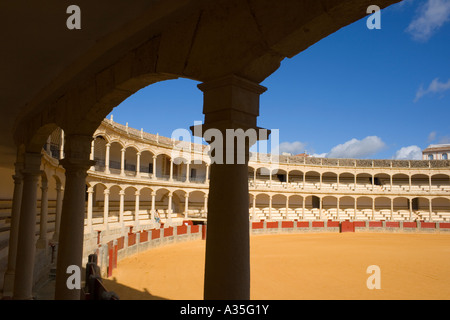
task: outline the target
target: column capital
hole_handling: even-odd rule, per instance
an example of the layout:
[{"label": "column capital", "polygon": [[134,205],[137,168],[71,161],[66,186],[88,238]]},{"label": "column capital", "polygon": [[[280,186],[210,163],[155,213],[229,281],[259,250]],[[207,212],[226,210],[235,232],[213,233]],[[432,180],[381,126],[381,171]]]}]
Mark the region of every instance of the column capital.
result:
[{"label": "column capital", "polygon": [[88,187],[87,192],[88,193],[94,193],[94,187],[90,186],[92,187]]},{"label": "column capital", "polygon": [[110,190],[109,189],[105,189],[103,193],[105,195],[109,195],[110,194]]},{"label": "column capital", "polygon": [[38,176],[42,174],[42,172],[40,169],[41,163],[41,159],[42,157],[40,153],[28,153],[28,152],[24,154],[24,167],[22,171],[23,174],[29,175],[33,175]]},{"label": "column capital", "polygon": [[119,193],[120,196],[124,196],[125,195],[125,191],[124,190],[120,190]]}]

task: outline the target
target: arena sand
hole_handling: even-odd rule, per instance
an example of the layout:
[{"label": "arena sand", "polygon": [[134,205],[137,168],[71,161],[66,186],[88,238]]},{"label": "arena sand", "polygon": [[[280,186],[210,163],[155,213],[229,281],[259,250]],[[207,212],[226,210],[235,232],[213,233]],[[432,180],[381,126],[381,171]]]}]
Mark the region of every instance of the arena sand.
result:
[{"label": "arena sand", "polygon": [[[286,300],[319,299],[390,299],[450,299],[450,234],[417,234],[345,233],[339,234],[324,233],[312,234],[257,235],[251,237],[251,299]],[[118,262],[118,268],[114,270],[112,277],[104,280],[106,287],[118,294],[121,299],[175,299],[198,300],[203,298],[203,286],[205,241],[196,241],[179,243],[153,249],[127,258]],[[373,264],[380,268],[380,289],[367,289],[367,279],[372,275],[367,272],[367,268]]]}]

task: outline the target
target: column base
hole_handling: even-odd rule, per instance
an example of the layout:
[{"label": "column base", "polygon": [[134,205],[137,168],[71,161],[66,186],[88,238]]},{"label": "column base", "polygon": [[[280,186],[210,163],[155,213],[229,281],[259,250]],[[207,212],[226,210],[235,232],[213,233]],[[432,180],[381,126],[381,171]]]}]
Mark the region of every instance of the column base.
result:
[{"label": "column base", "polygon": [[3,289],[3,299],[12,299],[13,297],[14,281],[15,277],[15,273],[6,271],[4,276]]},{"label": "column base", "polygon": [[38,239],[36,244],[36,248],[39,249],[47,249],[48,247],[48,240],[46,239]]}]

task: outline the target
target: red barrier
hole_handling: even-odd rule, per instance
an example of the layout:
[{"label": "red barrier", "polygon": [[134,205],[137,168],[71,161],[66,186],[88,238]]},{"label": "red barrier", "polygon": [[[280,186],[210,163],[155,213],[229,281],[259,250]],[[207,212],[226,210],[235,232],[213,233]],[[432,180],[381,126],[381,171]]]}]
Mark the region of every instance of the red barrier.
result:
[{"label": "red barrier", "polygon": [[297,227],[300,228],[309,228],[309,222],[305,221],[298,221],[297,223]]},{"label": "red barrier", "polygon": [[168,227],[170,228],[165,228],[164,231],[164,237],[168,237],[173,236],[173,227]]},{"label": "red barrier", "polygon": [[202,240],[206,240],[206,225],[203,225],[202,230]]},{"label": "red barrier", "polygon": [[339,227],[340,225],[339,221],[335,221],[329,220],[327,222],[327,227]]},{"label": "red barrier", "polygon": [[278,222],[274,221],[276,222],[267,222],[266,224],[266,228],[270,229],[271,228],[278,228]]},{"label": "red barrier", "polygon": [[323,228],[324,226],[324,221],[313,221],[312,223],[312,227],[315,228]]},{"label": "red barrier", "polygon": [[191,228],[191,233],[198,233],[199,231],[199,225],[192,225]]},{"label": "red barrier", "polygon": [[354,223],[347,220],[346,221],[342,221],[341,224],[340,232],[342,233],[347,232],[355,232]]},{"label": "red barrier", "polygon": [[183,223],[184,226],[186,224],[192,226],[193,224],[192,220],[184,220]]},{"label": "red barrier", "polygon": [[118,246],[116,245],[115,245],[113,250],[114,250],[113,268],[113,269],[117,268],[118,251]]},{"label": "red barrier", "polygon": [[252,225],[252,229],[263,229],[264,227],[264,221],[259,221],[261,222],[253,222]]},{"label": "red barrier", "polygon": [[140,234],[140,243],[147,242],[148,240],[148,232],[146,231],[141,231]]},{"label": "red barrier", "polygon": [[114,257],[113,242],[111,241],[107,243],[108,247],[108,261],[107,276],[110,277],[112,276],[113,266]]},{"label": "red barrier", "polygon": [[187,232],[187,225],[181,225],[183,226],[178,226],[177,229],[177,235],[179,235],[186,234]]},{"label": "red barrier", "polygon": [[159,239],[160,237],[160,229],[155,229],[153,230],[152,231],[152,235],[151,239],[153,240],[155,239]]},{"label": "red barrier", "polygon": [[355,221],[353,222],[354,224],[355,229],[357,227],[366,227],[366,222],[364,221]]},{"label": "red barrier", "polygon": [[383,227],[382,221],[369,221],[369,227]]},{"label": "red barrier", "polygon": [[124,248],[124,237],[119,238],[117,240],[117,244],[118,250],[120,250]]},{"label": "red barrier", "polygon": [[128,246],[130,246],[135,245],[136,241],[136,234],[132,233],[129,233],[128,236]]},{"label": "red barrier", "polygon": [[403,222],[403,227],[406,228],[417,228],[417,223],[415,222]]},{"label": "red barrier", "polygon": [[425,228],[434,229],[436,228],[436,224],[432,222],[421,222],[420,226],[422,227],[420,228]]},{"label": "red barrier", "polygon": [[282,228],[293,228],[294,226],[294,225],[293,221],[282,221]]},{"label": "red barrier", "polygon": [[385,227],[390,228],[398,228],[400,227],[400,223],[395,221],[386,221],[386,223]]},{"label": "red barrier", "polygon": [[439,228],[442,229],[450,229],[450,223],[441,223],[443,222],[439,223]]}]

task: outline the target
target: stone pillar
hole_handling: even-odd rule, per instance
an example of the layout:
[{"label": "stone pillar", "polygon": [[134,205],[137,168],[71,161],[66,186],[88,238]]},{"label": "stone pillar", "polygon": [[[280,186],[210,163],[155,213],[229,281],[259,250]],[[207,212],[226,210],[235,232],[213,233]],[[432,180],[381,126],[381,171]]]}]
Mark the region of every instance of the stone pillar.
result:
[{"label": "stone pillar", "polygon": [[375,198],[372,198],[372,220],[374,220],[375,208]]},{"label": "stone pillar", "polygon": [[412,180],[411,175],[409,175],[409,192],[411,192],[412,184],[411,178]]},{"label": "stone pillar", "polygon": [[110,172],[110,150],[111,144],[109,143],[107,143],[106,146],[105,164],[105,173],[109,174]]},{"label": "stone pillar", "polygon": [[273,220],[272,219],[272,195],[269,195],[269,221]]},{"label": "stone pillar", "polygon": [[391,173],[390,178],[390,190],[392,193],[393,185],[393,177]]},{"label": "stone pillar", "polygon": [[169,181],[171,181],[172,183],[173,179],[173,160],[174,159],[170,158],[170,172]]},{"label": "stone pillar", "polygon": [[104,192],[104,207],[103,220],[103,224],[106,230],[107,229],[108,229],[109,211],[109,197],[110,191],[109,189],[105,189]]},{"label": "stone pillar", "polygon": [[156,193],[154,192],[151,193],[152,198],[151,211],[151,217],[152,223],[154,222],[155,218],[155,209]]},{"label": "stone pillar", "polygon": [[393,220],[393,215],[394,207],[393,209],[394,206],[393,201],[394,203],[394,199],[392,197],[391,199],[391,215],[390,220]]},{"label": "stone pillar", "polygon": [[340,203],[340,199],[341,198],[337,197],[337,220],[339,220]]},{"label": "stone pillar", "polygon": [[38,249],[42,249],[46,250],[47,248],[47,236],[48,206],[48,184],[46,179],[42,177],[41,178],[41,198],[40,225],[40,231],[39,238],[36,245]]},{"label": "stone pillar", "polygon": [[189,193],[186,192],[185,197],[185,207],[184,211],[185,219],[188,219],[188,207]]},{"label": "stone pillar", "polygon": [[322,211],[323,203],[323,199],[321,196],[319,199],[319,219],[322,219]]},{"label": "stone pillar", "polygon": [[41,173],[40,169],[41,161],[41,153],[24,153],[23,188],[19,224],[17,251],[16,263],[13,299],[26,300],[32,299],[33,273],[34,268],[35,248],[36,244],[35,239],[36,213],[37,209],[37,193],[38,183]]},{"label": "stone pillar", "polygon": [[206,193],[204,196],[204,213],[205,217],[207,217],[208,211],[208,196]]},{"label": "stone pillar", "polygon": [[376,176],[372,175],[372,193],[374,190],[374,181],[375,177]]},{"label": "stone pillar", "polygon": [[356,220],[357,208],[357,198],[354,198],[354,220]]},{"label": "stone pillar", "polygon": [[15,174],[12,176],[14,181],[14,189],[11,213],[10,232],[9,237],[8,254],[8,258],[7,269],[4,276],[3,291],[3,297],[12,297],[13,295],[14,281],[16,264],[18,236],[20,216],[21,204],[22,199],[23,179],[22,173],[23,167],[23,163],[19,162],[16,162],[15,167]]},{"label": "stone pillar", "polygon": [[253,200],[252,209],[252,221],[254,221],[255,223],[256,219],[256,195],[253,195],[252,202]]},{"label": "stone pillar", "polygon": [[139,152],[137,152],[136,157],[137,155],[136,168],[136,176],[139,176],[140,174],[140,159],[141,153]]},{"label": "stone pillar", "polygon": [[55,224],[55,231],[53,235],[53,239],[51,240],[58,242],[59,239],[60,227],[61,216],[63,199],[63,192],[64,188],[63,188],[61,183],[57,183],[56,190],[57,195],[56,198],[56,203]]},{"label": "stone pillar", "polygon": [[429,202],[429,220],[432,221],[432,200],[430,197]]},{"label": "stone pillar", "polygon": [[306,198],[305,196],[301,197],[303,198],[302,205],[302,215],[303,217],[301,218],[304,218],[305,210]]},{"label": "stone pillar", "polygon": [[430,174],[429,176],[429,190],[430,194],[432,190],[432,178]]},{"label": "stone pillar", "polygon": [[306,181],[305,182],[306,178],[306,174],[307,173],[303,172],[303,189],[305,189],[305,185]]},{"label": "stone pillar", "polygon": [[286,209],[285,218],[283,219],[287,219],[289,207],[289,196],[286,195]]},{"label": "stone pillar", "polygon": [[155,180],[156,180],[156,165],[157,161],[156,163],[157,157],[155,156],[152,157],[153,161],[153,166],[152,170],[153,168],[152,179]]},{"label": "stone pillar", "polygon": [[186,183],[189,183],[190,181],[190,171],[189,173],[190,168],[190,164],[189,161],[186,165]]},{"label": "stone pillar", "polygon": [[205,183],[208,183],[209,181],[209,175],[210,165],[208,164],[206,164],[206,172]]},{"label": "stone pillar", "polygon": [[123,229],[124,226],[124,200],[125,192],[124,190],[120,190],[119,193],[119,222],[121,225]]},{"label": "stone pillar", "polygon": [[136,229],[139,225],[139,214],[140,208],[139,204],[140,200],[140,193],[141,192],[137,191],[135,193],[135,227]]},{"label": "stone pillar", "polygon": [[56,273],[55,294],[55,299],[60,300],[76,300],[80,299],[80,289],[69,289],[66,284],[68,277],[67,268],[72,265],[78,266],[82,270],[82,263],[84,231],[86,185],[87,170],[93,165],[93,161],[89,160],[89,154],[92,136],[78,135],[67,135],[66,140],[66,148],[65,159],[60,162],[65,169],[66,183],[65,194],[62,209]]},{"label": "stone pillar", "polygon": [[61,130],[61,140],[60,151],[59,160],[63,159],[64,157],[64,141],[65,143],[64,136],[64,130]]},{"label": "stone pillar", "polygon": [[87,191],[88,195],[87,210],[87,228],[90,234],[92,231],[92,227],[93,209],[93,199],[94,189],[93,187],[89,187]]},{"label": "stone pillar", "polygon": [[168,206],[167,215],[168,215],[167,219],[169,226],[171,225],[172,221],[172,196],[173,196],[172,192],[169,192],[168,197]]},{"label": "stone pillar", "polygon": [[322,188],[322,179],[323,181],[322,173],[320,173],[319,176],[320,180],[319,185],[319,190],[323,189]]},{"label": "stone pillar", "polygon": [[412,198],[410,198],[408,199],[409,203],[409,214],[410,212],[409,217],[410,222],[412,219]]},{"label": "stone pillar", "polygon": [[338,173],[337,176],[337,189],[335,190],[339,190],[340,179],[340,175]]},{"label": "stone pillar", "polygon": [[[249,223],[248,212],[249,205],[248,168],[249,148],[257,139],[250,139],[249,143],[242,143],[236,147],[233,143],[235,138],[226,139],[226,129],[241,129],[245,131],[249,129],[256,129],[256,119],[259,114],[259,95],[265,91],[264,87],[236,76],[228,76],[198,85],[204,94],[204,104],[205,124],[201,126],[201,136],[209,129],[215,129],[215,133],[221,133],[223,138],[223,145],[217,147],[216,151],[223,151],[223,159],[212,159],[208,201],[208,214],[206,244],[205,265],[204,298],[208,300],[223,300],[250,299]],[[206,142],[214,143],[212,136],[205,137]],[[237,148],[241,150],[237,157],[242,161],[236,161]],[[225,161],[235,155],[233,162]]]},{"label": "stone pillar", "polygon": [[120,175],[123,176],[125,175],[125,154],[126,150],[127,149],[123,148],[121,150],[121,170]]}]

